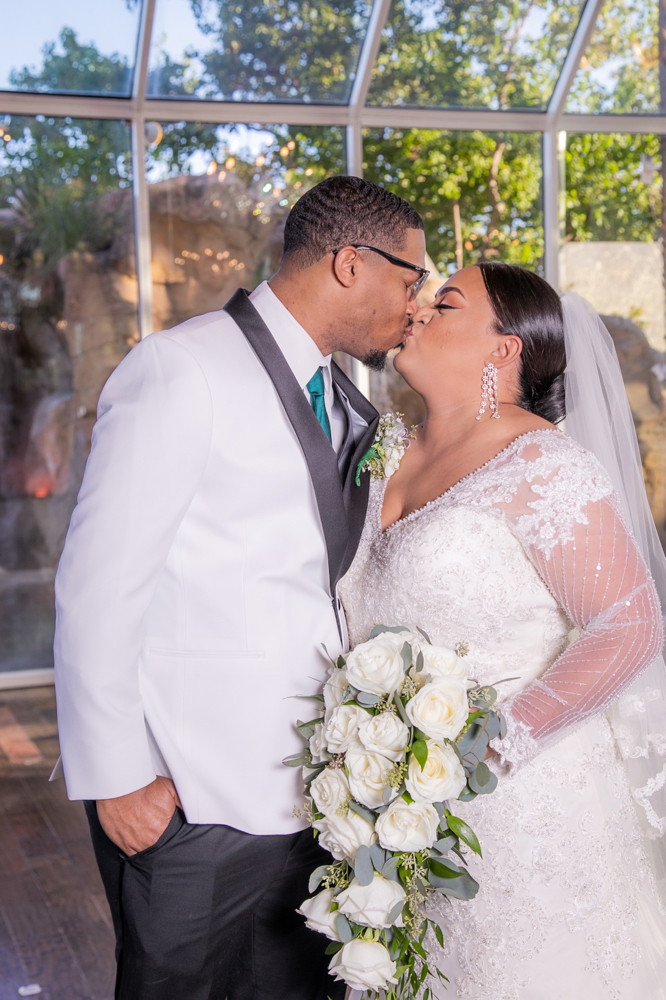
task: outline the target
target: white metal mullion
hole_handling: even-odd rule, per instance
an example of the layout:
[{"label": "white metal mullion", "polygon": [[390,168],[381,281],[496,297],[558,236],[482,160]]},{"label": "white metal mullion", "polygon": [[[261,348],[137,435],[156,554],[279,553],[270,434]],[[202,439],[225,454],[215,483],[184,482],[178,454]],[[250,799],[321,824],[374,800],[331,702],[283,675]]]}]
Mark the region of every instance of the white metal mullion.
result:
[{"label": "white metal mullion", "polygon": [[559,250],[560,244],[559,211],[559,180],[558,135],[554,127],[543,134],[543,188],[544,242],[544,275],[546,279],[555,289],[559,289]]},{"label": "white metal mullion", "polygon": [[581,59],[587,47],[604,0],[588,0],[581,16],[548,106],[548,115],[552,122],[557,125],[557,120],[563,111],[565,103],[579,67]]},{"label": "white metal mullion", "polygon": [[390,10],[391,0],[374,0],[363,45],[360,56],[350,99],[349,106],[353,116],[358,109],[362,108],[365,104],[371,81],[372,73],[379,51],[383,30]]},{"label": "white metal mullion", "polygon": [[557,123],[557,127],[568,132],[583,133],[605,133],[666,134],[666,116],[662,115],[590,114],[562,114]]},{"label": "white metal mullion", "polygon": [[346,126],[346,155],[347,163],[346,168],[348,174],[361,177],[363,176],[363,155],[362,132],[361,125],[357,122]]},{"label": "white metal mullion", "polygon": [[148,185],[146,179],[146,150],[144,103],[147,83],[149,57],[156,0],[144,0],[137,52],[137,60],[133,80],[132,145],[133,169],[133,194],[136,268],[137,272],[139,307],[139,331],[142,339],[153,331],[152,305],[152,252],[150,232],[150,217]]}]

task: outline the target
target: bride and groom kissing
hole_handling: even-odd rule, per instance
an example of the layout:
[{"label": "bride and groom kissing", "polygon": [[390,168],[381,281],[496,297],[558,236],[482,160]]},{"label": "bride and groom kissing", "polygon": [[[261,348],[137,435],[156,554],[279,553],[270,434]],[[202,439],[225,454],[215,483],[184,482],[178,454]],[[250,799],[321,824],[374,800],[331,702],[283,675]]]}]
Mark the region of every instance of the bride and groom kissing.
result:
[{"label": "bride and groom kissing", "polygon": [[[501,691],[509,731],[488,756],[501,781],[490,809],[480,800],[465,805],[463,815],[480,835],[485,859],[471,861],[482,888],[474,902],[452,901],[437,916],[445,935],[435,963],[449,980],[448,996],[518,1000],[662,997],[666,975],[666,919],[607,709],[642,671],[663,673],[658,553],[644,550],[615,469],[605,468],[585,437],[585,392],[564,386],[583,329],[606,345],[590,314],[575,301],[564,302],[542,278],[514,266],[486,263],[456,272],[427,306],[415,300],[426,279],[424,223],[408,202],[365,180],[341,176],[322,181],[295,204],[286,221],[283,263],[276,274],[249,294],[239,289],[224,308],[144,339],[116,369],[101,394],[92,447],[57,576],[56,680],[62,760],[69,798],[85,800],[94,847],[117,934],[116,1000],[342,1000],[346,987],[328,975],[327,942],[298,915],[313,869],[332,860],[292,811],[303,790],[282,759],[300,748],[292,697],[319,690],[328,660],[365,639],[377,621],[424,628],[443,647],[465,639],[474,678],[484,684],[511,676]],[[331,358],[341,350],[379,371],[396,346],[395,367],[424,399],[427,415],[390,480],[358,470],[374,439],[380,416]],[[556,428],[567,405],[567,436]]]}]

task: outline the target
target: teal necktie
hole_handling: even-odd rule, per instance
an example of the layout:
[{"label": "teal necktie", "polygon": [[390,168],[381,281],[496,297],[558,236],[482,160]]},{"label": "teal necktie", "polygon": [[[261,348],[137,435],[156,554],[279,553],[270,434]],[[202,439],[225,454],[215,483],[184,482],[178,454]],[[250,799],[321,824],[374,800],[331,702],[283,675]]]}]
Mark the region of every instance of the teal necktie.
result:
[{"label": "teal necktie", "polygon": [[325,405],[325,396],[323,372],[322,367],[319,367],[314,375],[307,384],[311,405],[314,412],[328,439],[332,443],[331,429],[329,419]]}]

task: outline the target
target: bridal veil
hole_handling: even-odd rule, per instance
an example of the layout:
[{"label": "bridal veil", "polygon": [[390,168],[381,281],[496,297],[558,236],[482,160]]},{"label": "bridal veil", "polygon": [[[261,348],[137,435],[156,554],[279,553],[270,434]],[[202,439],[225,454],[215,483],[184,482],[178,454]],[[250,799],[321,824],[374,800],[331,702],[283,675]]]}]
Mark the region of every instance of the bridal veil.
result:
[{"label": "bridal veil", "polygon": [[[648,503],[635,427],[613,341],[601,320],[586,300],[568,291],[562,297],[567,365],[565,380],[566,406],[566,433],[596,456],[609,474],[620,501],[626,521],[652,574],[661,604],[662,614],[666,614],[666,560]],[[620,752],[625,763],[643,831],[648,839],[656,876],[663,894],[666,889],[666,666],[661,654],[624,691],[607,712]]]}]

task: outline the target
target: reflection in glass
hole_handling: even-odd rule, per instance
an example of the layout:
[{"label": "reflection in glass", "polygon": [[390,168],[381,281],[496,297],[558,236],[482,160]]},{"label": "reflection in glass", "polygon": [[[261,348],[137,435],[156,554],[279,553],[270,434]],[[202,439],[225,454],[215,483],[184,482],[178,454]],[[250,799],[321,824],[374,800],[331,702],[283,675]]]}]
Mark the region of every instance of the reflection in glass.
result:
[{"label": "reflection in glass", "polygon": [[129,96],[131,92],[142,0],[107,0],[103,3],[92,3],[87,0],[29,0],[27,3],[8,3],[3,5],[2,20],[3,44],[0,48],[0,89],[60,93],[99,94]]},{"label": "reflection in glass", "polygon": [[664,247],[661,237],[662,186],[660,137],[652,135],[572,134],[567,137],[566,158],[566,205],[565,238],[560,254],[560,286],[585,296],[600,313],[615,342],[638,435],[649,499],[662,542],[666,544],[666,301],[664,290]]},{"label": "reflection in glass", "polygon": [[542,109],[546,107],[566,55],[584,4],[581,0],[394,0],[385,30],[368,100],[370,104],[385,106],[395,105]]},{"label": "reflection in glass", "polygon": [[220,309],[238,287],[253,288],[276,271],[281,256],[283,225],[290,207],[307,189],[326,176],[344,170],[343,132],[341,128],[238,125],[213,126],[189,123],[153,124],[155,140],[148,166],[151,221],[154,329],[167,329],[197,314]]},{"label": "reflection in glass", "polygon": [[298,3],[293,0],[255,0],[242,4],[234,0],[158,0],[153,33],[148,91],[150,96],[249,101],[309,101],[323,103],[345,103],[349,98],[371,7],[371,0],[313,0]]},{"label": "reflection in glass", "polygon": [[[659,0],[607,0],[600,13],[588,49],[583,57],[566,105],[566,111],[584,113],[664,113],[666,109],[666,78],[663,71],[666,64],[666,48],[659,44]],[[661,31],[666,30],[666,24],[662,22]]]},{"label": "reflection in glass", "polygon": [[[426,231],[426,244],[434,272],[420,301],[431,301],[439,284],[458,269],[481,260],[495,260],[518,264],[538,271],[542,270],[543,242],[541,191],[542,161],[541,135],[531,133],[492,133],[387,128],[364,130],[364,176],[409,200],[423,217]],[[373,401],[380,410],[397,409],[405,413],[411,423],[422,418],[422,404],[390,366],[384,374],[370,376]]]},{"label": "reflection in glass", "polygon": [[51,666],[54,616],[52,583],[88,451],[99,392],[112,370],[138,339],[136,270],[134,259],[129,130],[124,122],[0,116],[0,417],[0,671]]}]

